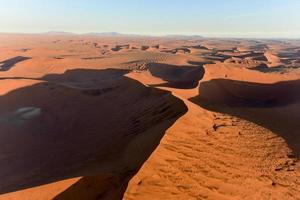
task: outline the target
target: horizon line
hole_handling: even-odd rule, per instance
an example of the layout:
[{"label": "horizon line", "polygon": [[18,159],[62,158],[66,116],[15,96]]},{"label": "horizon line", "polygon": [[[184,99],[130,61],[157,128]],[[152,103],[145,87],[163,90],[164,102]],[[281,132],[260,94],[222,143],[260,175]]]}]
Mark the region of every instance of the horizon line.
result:
[{"label": "horizon line", "polygon": [[105,36],[116,37],[120,36],[145,37],[196,37],[209,38],[240,39],[288,39],[299,40],[300,36],[260,36],[246,35],[224,34],[207,34],[209,33],[203,34],[195,34],[177,33],[153,34],[133,33],[129,33],[114,31],[109,31],[99,32],[95,31],[89,32],[83,32],[61,31],[48,31],[42,32],[44,31],[38,32],[6,32],[0,31],[0,34],[10,34],[31,35],[63,35],[73,35],[82,36],[86,35],[95,36]]}]

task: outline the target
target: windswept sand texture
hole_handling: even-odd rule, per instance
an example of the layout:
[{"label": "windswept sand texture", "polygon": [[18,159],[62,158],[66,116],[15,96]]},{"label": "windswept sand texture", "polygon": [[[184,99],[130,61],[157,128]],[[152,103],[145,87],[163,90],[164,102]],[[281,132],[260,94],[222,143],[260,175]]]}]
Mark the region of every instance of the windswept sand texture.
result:
[{"label": "windswept sand texture", "polygon": [[295,40],[213,39],[199,38],[117,37],[85,35],[17,35],[1,34],[0,42],[0,200],[65,200],[124,199],[128,200],[183,199],[300,199],[300,135],[300,41]]}]

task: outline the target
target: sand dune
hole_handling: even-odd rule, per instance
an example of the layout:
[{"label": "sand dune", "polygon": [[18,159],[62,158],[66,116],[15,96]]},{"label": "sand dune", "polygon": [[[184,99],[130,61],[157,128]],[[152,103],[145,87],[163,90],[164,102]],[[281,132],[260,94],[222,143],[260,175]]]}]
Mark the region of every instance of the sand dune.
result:
[{"label": "sand dune", "polygon": [[130,45],[128,44],[124,45],[115,45],[117,46],[111,49],[113,51],[119,51],[123,49],[130,49]]},{"label": "sand dune", "polygon": [[27,200],[126,199],[130,200],[153,199],[298,199],[300,192],[299,148],[300,90],[299,51],[300,45],[299,41],[239,39],[133,37],[120,37],[88,35],[16,35],[0,34],[0,41],[0,99],[0,200]]},{"label": "sand dune", "polygon": [[224,79],[216,79],[206,82],[202,82],[199,89],[199,93],[200,95],[198,100],[205,102],[209,102],[210,104],[225,105],[232,107],[246,106],[247,107],[275,107],[288,105],[296,102],[300,101],[299,89],[300,83],[299,81],[292,81],[280,82],[272,84],[265,84],[245,82],[228,80]]},{"label": "sand dune", "polygon": [[[102,180],[101,173],[105,179],[106,174],[112,174],[109,176],[118,178],[120,171],[123,175],[121,182],[112,183],[120,185],[115,191],[126,187],[126,183],[155,147],[163,135],[166,128],[176,120],[186,110],[183,103],[168,93],[157,89],[147,88],[141,84],[123,76],[129,71],[116,69],[96,70],[78,70],[68,71],[61,75],[48,75],[42,78],[40,83],[13,91],[0,98],[1,122],[1,137],[4,142],[0,150],[5,156],[1,160],[1,183],[0,188],[1,194],[73,177],[98,175]],[[142,143],[146,139],[150,142],[141,146],[136,146],[131,143],[138,142]],[[144,135],[141,133],[156,129],[155,134]],[[118,158],[115,161],[109,158],[114,155]],[[103,163],[100,168],[96,167],[98,162]],[[126,97],[128,93],[132,94],[130,99]],[[143,152],[140,156],[137,150]],[[115,127],[109,126],[113,122]],[[64,166],[68,166],[67,173]],[[21,96],[23,101],[18,101]],[[76,152],[77,148],[82,150]],[[114,188],[107,188],[108,191]],[[97,191],[102,193],[107,191]],[[15,149],[16,145],[20,147]]]},{"label": "sand dune", "polygon": [[147,65],[147,68],[153,76],[158,77],[167,82],[166,84],[162,84],[161,86],[180,88],[186,88],[186,89],[190,88],[194,88],[198,86],[199,81],[203,78],[204,74],[204,70],[202,66],[184,66],[172,65],[156,63],[151,63]]},{"label": "sand dune", "polygon": [[141,50],[144,51],[149,49],[151,47],[144,45],[142,47],[141,45]]},{"label": "sand dune", "polygon": [[275,55],[269,52],[268,52],[264,53],[264,54],[267,59],[269,63],[269,66],[272,67],[280,65],[281,62],[279,58]]}]

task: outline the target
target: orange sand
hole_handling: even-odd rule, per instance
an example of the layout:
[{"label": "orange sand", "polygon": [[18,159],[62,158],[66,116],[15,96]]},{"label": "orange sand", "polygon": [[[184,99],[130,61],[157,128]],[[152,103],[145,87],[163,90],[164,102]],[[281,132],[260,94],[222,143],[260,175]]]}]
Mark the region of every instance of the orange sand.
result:
[{"label": "orange sand", "polygon": [[164,199],[297,199],[300,194],[300,170],[299,166],[300,144],[299,130],[300,108],[299,55],[300,45],[298,41],[231,40],[215,39],[184,39],[151,37],[105,37],[70,35],[18,35],[0,34],[0,41],[0,195],[0,200],[95,199],[126,199],[131,200]]}]

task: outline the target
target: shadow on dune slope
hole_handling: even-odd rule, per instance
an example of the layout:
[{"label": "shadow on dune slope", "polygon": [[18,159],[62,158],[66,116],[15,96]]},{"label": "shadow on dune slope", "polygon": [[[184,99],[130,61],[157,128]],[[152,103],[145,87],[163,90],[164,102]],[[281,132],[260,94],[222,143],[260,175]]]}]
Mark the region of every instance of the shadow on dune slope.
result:
[{"label": "shadow on dune slope", "polygon": [[156,86],[169,87],[181,89],[191,89],[197,87],[200,80],[203,78],[205,71],[203,67],[204,63],[198,63],[198,65],[194,66],[190,65],[184,66],[173,65],[158,63],[151,63],[147,65],[147,67],[152,75],[160,78],[167,82],[167,83],[159,85],[154,85]]},{"label": "shadow on dune slope", "polygon": [[[48,75],[42,78],[43,82],[30,86],[18,89],[0,97],[0,193],[2,194],[75,177],[84,177],[76,186],[87,181],[89,184],[100,185],[99,180],[106,182],[102,188],[97,190],[103,197],[113,190],[116,199],[121,199],[128,182],[154,150],[167,129],[180,117],[187,111],[185,104],[168,92],[153,88],[147,87],[137,81],[124,76],[129,71],[120,69],[90,70],[79,69],[65,72],[61,75]],[[72,186],[64,195],[75,188]]]},{"label": "shadow on dune slope", "polygon": [[28,57],[18,56],[16,57],[2,61],[0,63],[0,71],[7,71],[11,69],[13,67],[18,63],[29,59],[32,59]]},{"label": "shadow on dune slope", "polygon": [[281,66],[272,67],[268,67],[268,65],[266,64],[261,64],[257,66],[252,68],[249,68],[247,69],[254,70],[265,73],[279,72],[278,73],[286,71],[285,70],[285,68]]},{"label": "shadow on dune slope", "polygon": [[55,200],[83,200],[81,199],[89,200],[93,200],[106,199],[108,200],[112,199],[116,199],[117,200],[122,199],[123,194],[126,190],[126,185],[121,185],[119,181],[115,176],[109,175],[103,175],[99,176],[89,176],[81,178],[81,179],[64,191],[53,198]]},{"label": "shadow on dune slope", "polygon": [[300,80],[281,82],[270,84],[262,84],[230,80],[220,79],[214,79],[200,84],[199,91],[199,95],[189,100],[209,110],[229,114],[253,122],[270,130],[285,139],[290,148],[294,151],[292,156],[300,156],[300,138],[299,134],[300,126],[299,122],[300,118]]}]

